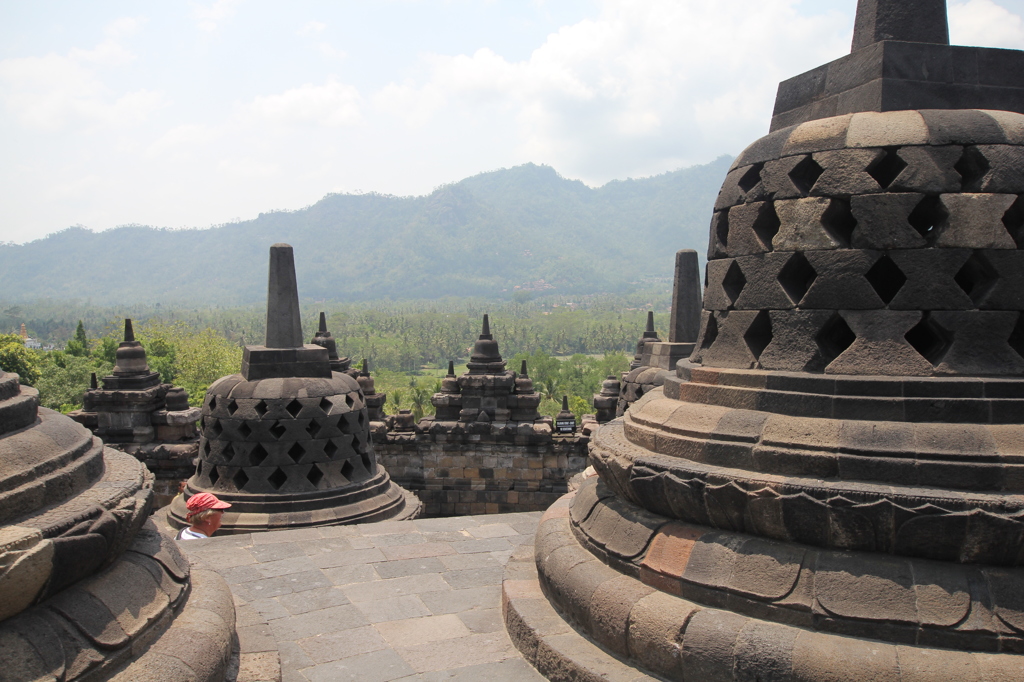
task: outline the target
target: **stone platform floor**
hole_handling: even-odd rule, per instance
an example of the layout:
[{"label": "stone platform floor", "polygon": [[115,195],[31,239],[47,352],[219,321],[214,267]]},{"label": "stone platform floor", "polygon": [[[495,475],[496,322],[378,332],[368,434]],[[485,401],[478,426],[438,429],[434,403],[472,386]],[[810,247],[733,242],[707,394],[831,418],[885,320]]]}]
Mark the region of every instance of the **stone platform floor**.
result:
[{"label": "stone platform floor", "polygon": [[280,651],[282,682],[386,681],[421,682],[457,681],[530,682],[544,680],[522,657],[507,636],[501,617],[501,586],[504,567],[516,547],[532,544],[541,512],[441,518],[292,530],[219,537],[181,544],[195,565],[217,571],[227,580],[236,599],[239,638],[242,651]]}]

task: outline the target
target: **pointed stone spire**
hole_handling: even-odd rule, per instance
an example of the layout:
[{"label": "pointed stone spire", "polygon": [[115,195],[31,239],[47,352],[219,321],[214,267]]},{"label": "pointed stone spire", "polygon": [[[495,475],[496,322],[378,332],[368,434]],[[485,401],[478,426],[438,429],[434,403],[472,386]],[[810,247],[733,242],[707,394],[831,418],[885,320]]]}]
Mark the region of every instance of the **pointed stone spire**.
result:
[{"label": "pointed stone spire", "polygon": [[132,321],[130,318],[126,318],[124,322],[124,339],[123,343],[131,343],[135,342],[135,338],[134,334]]},{"label": "pointed stone spire", "polygon": [[319,312],[319,325],[318,332],[321,334],[327,334],[326,315],[324,311]]},{"label": "pointed stone spire", "polygon": [[270,252],[265,347],[270,348],[302,348],[303,344],[300,313],[293,250],[291,245],[280,243],[272,245]]},{"label": "pointed stone spire", "polygon": [[520,376],[524,377],[524,378],[528,377],[527,361],[524,359],[521,364],[521,367]]},{"label": "pointed stone spire", "polygon": [[653,311],[648,311],[646,327],[642,338],[647,339],[657,339],[659,338],[655,329],[654,322],[654,315]]},{"label": "pointed stone spire", "polygon": [[702,304],[700,269],[697,252],[693,250],[679,250],[676,255],[674,283],[669,335],[669,343],[695,343],[699,334]]},{"label": "pointed stone spire", "polygon": [[946,0],[859,0],[855,23],[852,50],[856,51],[881,41],[887,40],[948,45],[949,37]]},{"label": "pointed stone spire", "polygon": [[362,362],[362,365],[360,373],[361,376],[366,376],[366,377],[370,376],[370,365],[368,359],[364,358]]},{"label": "pointed stone spire", "polygon": [[270,247],[265,346],[244,346],[241,375],[248,381],[253,381],[272,378],[330,378],[332,374],[331,358],[325,345],[314,343],[306,345],[303,341],[293,250],[288,244],[275,244]]},{"label": "pointed stone spire", "polygon": [[94,390],[98,389],[98,385],[97,374],[93,371],[90,378],[90,389]]},{"label": "pointed stone spire", "polygon": [[568,402],[567,396],[563,396],[561,411],[563,412],[567,412],[569,411]]},{"label": "pointed stone spire", "polygon": [[454,366],[454,362],[450,360],[449,360],[447,373],[447,377],[455,378]]}]

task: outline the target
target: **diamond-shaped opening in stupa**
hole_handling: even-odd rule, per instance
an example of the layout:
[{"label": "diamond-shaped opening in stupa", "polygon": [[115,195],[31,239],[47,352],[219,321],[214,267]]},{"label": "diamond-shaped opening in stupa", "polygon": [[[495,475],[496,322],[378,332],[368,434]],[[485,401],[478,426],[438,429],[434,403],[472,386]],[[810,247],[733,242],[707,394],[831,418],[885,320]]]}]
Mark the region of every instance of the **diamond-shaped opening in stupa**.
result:
[{"label": "diamond-shaped opening in stupa", "polygon": [[817,276],[816,272],[802,252],[797,252],[788,260],[781,270],[777,278],[787,295],[794,304],[798,304],[810,288]]},{"label": "diamond-shaped opening in stupa", "polygon": [[962,191],[971,192],[979,189],[982,181],[991,169],[991,165],[980,149],[974,146],[967,146],[958,162],[954,165],[954,169],[962,176]]},{"label": "diamond-shaped opening in stupa", "polygon": [[905,334],[906,341],[923,357],[933,365],[938,365],[950,346],[950,339],[948,333],[932,320],[929,314],[925,313],[920,322]]},{"label": "diamond-shaped opening in stupa", "polygon": [[287,475],[280,468],[276,468],[272,474],[268,477],[268,481],[275,490],[280,490],[287,480]]},{"label": "diamond-shaped opening in stupa", "polygon": [[730,305],[734,305],[746,284],[747,280],[737,262],[733,260],[728,269],[722,283],[722,287],[730,301]]},{"label": "diamond-shaped opening in stupa", "polygon": [[878,183],[882,189],[886,189],[892,184],[908,165],[900,156],[896,147],[883,149],[883,155],[868,167],[867,171]]},{"label": "diamond-shaped opening in stupa", "polygon": [[830,319],[826,322],[814,338],[819,348],[823,362],[826,366],[836,359],[852,345],[856,339],[856,335],[839,313],[834,313]]},{"label": "diamond-shaped opening in stupa", "polygon": [[805,195],[809,194],[820,177],[823,173],[824,169],[808,155],[801,160],[789,173],[789,176],[795,186],[801,193]]},{"label": "diamond-shaped opening in stupa", "polygon": [[865,274],[865,278],[883,302],[887,305],[892,301],[907,281],[907,277],[891,258],[887,255],[883,255]]},{"label": "diamond-shaped opening in stupa", "polygon": [[738,183],[739,188],[745,193],[753,189],[761,180],[761,172],[764,166],[764,163],[756,163],[749,168],[740,179]]},{"label": "diamond-shaped opening in stupa", "polygon": [[999,279],[998,273],[985,257],[978,252],[974,252],[954,277],[957,284],[977,307],[983,302],[995,286]]},{"label": "diamond-shaped opening in stupa", "polygon": [[773,337],[772,327],[769,313],[765,310],[761,310],[751,323],[744,335],[744,340],[754,357],[759,359],[766,347],[770,344]]}]

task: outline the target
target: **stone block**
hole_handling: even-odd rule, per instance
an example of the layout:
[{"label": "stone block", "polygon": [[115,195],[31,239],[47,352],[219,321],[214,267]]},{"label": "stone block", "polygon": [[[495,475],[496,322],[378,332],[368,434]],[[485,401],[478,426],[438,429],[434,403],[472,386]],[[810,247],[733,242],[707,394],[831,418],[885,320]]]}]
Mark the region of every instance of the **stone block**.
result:
[{"label": "stone block", "polygon": [[892,192],[918,192],[932,195],[944,193],[959,192],[961,188],[961,176],[954,167],[962,155],[962,148],[958,146],[934,147],[928,146],[901,147],[896,153],[906,166],[886,188]]},{"label": "stone block", "polygon": [[728,233],[723,248],[728,255],[735,256],[763,253],[772,249],[772,239],[778,229],[778,219],[776,215],[773,202],[761,201],[732,207],[728,212]]},{"label": "stone block", "polygon": [[966,109],[952,110],[931,109],[919,112],[928,127],[928,144],[935,146],[986,142],[998,144],[1005,142],[1005,135],[999,123],[986,112]]},{"label": "stone block", "polygon": [[991,249],[1017,249],[1016,243],[1007,230],[1002,218],[1017,200],[1016,195],[1004,194],[943,194],[940,201],[948,216],[936,228],[935,246],[953,248]]},{"label": "stone block", "polygon": [[947,332],[951,338],[950,345],[935,368],[936,373],[958,375],[1019,375],[1024,372],[1024,359],[1010,347],[1008,341],[1015,328],[1019,316],[1017,312],[973,311],[956,312],[948,311],[936,311],[931,314],[931,319]]},{"label": "stone block", "polygon": [[853,679],[877,682],[901,682],[900,669],[895,646],[875,641],[845,637],[834,636],[802,630],[798,635],[793,646],[793,674],[796,679],[839,681]]},{"label": "stone block", "polygon": [[852,215],[845,219],[843,205],[837,200],[825,197],[810,197],[810,198],[781,201],[775,201],[775,210],[779,220],[779,228],[771,243],[775,251],[800,251],[843,248],[853,230]]},{"label": "stone block", "polygon": [[792,652],[797,635],[801,631],[796,628],[754,620],[750,620],[737,637],[734,653],[735,664],[735,679],[744,682],[758,682],[762,680],[783,680],[792,679]]},{"label": "stone block", "polygon": [[870,283],[866,276],[879,257],[879,253],[871,251],[842,249],[833,251],[808,251],[804,254],[810,266],[817,275],[800,302],[801,309],[853,310],[878,309],[884,307],[884,303]]},{"label": "stone block", "polygon": [[806,122],[799,125],[789,136],[784,149],[785,155],[823,151],[831,149],[837,149],[845,146],[852,115],[846,114]]},{"label": "stone block", "polygon": [[822,371],[827,363],[820,346],[816,339],[818,334],[833,315],[832,311],[820,310],[773,310],[769,312],[771,322],[772,340],[759,357],[758,361],[762,369],[780,371]]},{"label": "stone block", "polygon": [[767,162],[761,173],[763,185],[768,193],[776,200],[793,199],[807,196],[813,183],[804,179],[806,175],[800,172],[806,166],[813,164],[810,155],[795,155]]},{"label": "stone block", "polygon": [[813,159],[823,171],[811,190],[811,195],[827,197],[845,197],[883,191],[878,182],[867,170],[885,154],[881,149],[841,149],[813,154]]},{"label": "stone block", "polygon": [[681,662],[687,678],[691,677],[706,682],[734,682],[734,652],[741,633],[748,622],[747,618],[730,612],[713,609],[704,609],[693,614],[686,626],[682,642]]},{"label": "stone block", "polygon": [[782,599],[793,590],[799,577],[806,551],[804,547],[758,538],[747,538],[737,548],[731,572],[724,581],[725,585],[734,592],[751,596],[759,600],[772,601]]},{"label": "stone block", "polygon": [[976,253],[974,257],[989,265],[995,271],[988,273],[990,277],[994,274],[994,281],[985,282],[991,285],[975,299],[981,309],[1004,310],[1024,310],[1024,251],[1014,250],[991,250]]},{"label": "stone block", "polygon": [[906,335],[921,319],[922,314],[918,311],[843,311],[841,315],[856,337],[852,344],[824,369],[827,374],[911,376],[931,375],[933,367],[906,339]]},{"label": "stone block", "polygon": [[887,254],[907,280],[890,301],[888,307],[893,310],[960,310],[974,308],[973,302],[956,281],[957,275],[971,256],[970,251],[959,249],[922,249],[918,250],[893,250]]},{"label": "stone block", "polygon": [[921,112],[908,110],[881,113],[872,111],[855,113],[852,117],[846,142],[849,147],[870,147],[918,145],[930,144],[929,129]]},{"label": "stone block", "polygon": [[646,585],[627,575],[620,575],[601,584],[593,594],[590,607],[590,634],[604,647],[624,656],[629,656],[628,631],[631,612],[637,602],[654,592],[653,588]]},{"label": "stone block", "polygon": [[893,194],[874,194],[851,197],[851,211],[857,222],[851,237],[851,245],[855,248],[878,249],[904,249],[925,247],[928,243],[914,228],[909,221],[909,217],[924,197],[921,193],[897,193]]},{"label": "stone block", "polygon": [[699,608],[694,604],[671,597],[661,592],[654,592],[637,601],[629,615],[628,640],[629,656],[648,668],[663,675],[674,677],[680,673],[681,653],[678,644],[681,638],[684,625]]},{"label": "stone block", "polygon": [[750,145],[738,156],[733,165],[736,168],[757,163],[762,163],[780,158],[792,129],[786,129],[773,132],[766,136],[761,138]]},{"label": "stone block", "polygon": [[[739,257],[735,259],[743,283],[733,304],[739,310],[786,309],[792,308],[794,304],[779,281],[780,273],[792,256],[788,253],[768,253],[759,255]],[[729,292],[728,279],[722,285]]]},{"label": "stone block", "polygon": [[701,353],[703,363],[708,366],[717,367],[750,369],[756,367],[757,359],[744,337],[760,313],[755,311],[733,311],[718,313],[716,317],[717,334],[712,345]]}]

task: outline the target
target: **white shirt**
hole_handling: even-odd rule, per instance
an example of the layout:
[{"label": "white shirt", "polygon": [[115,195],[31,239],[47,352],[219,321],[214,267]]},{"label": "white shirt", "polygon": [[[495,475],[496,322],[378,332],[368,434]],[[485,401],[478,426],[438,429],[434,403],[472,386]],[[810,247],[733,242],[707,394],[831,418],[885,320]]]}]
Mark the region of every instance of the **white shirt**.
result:
[{"label": "white shirt", "polygon": [[187,527],[178,532],[176,539],[179,540],[208,539],[208,536],[200,532],[194,531]]}]

